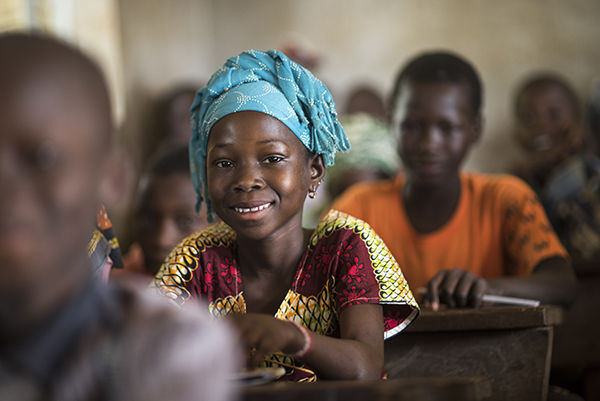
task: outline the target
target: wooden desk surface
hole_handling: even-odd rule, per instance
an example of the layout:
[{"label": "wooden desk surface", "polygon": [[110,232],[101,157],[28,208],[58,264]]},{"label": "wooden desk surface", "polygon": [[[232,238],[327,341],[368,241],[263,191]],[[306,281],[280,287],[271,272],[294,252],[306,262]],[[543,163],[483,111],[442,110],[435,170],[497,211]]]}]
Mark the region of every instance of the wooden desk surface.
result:
[{"label": "wooden desk surface", "polygon": [[279,382],[258,386],[244,388],[242,394],[242,400],[247,401],[362,401],[366,400],[371,401],[468,401],[487,400],[491,394],[491,387],[488,379],[481,377],[458,377],[456,378],[423,378],[401,379],[356,381],[325,381],[310,383]]},{"label": "wooden desk surface", "polygon": [[419,317],[404,332],[431,332],[485,330],[510,329],[549,326],[557,325],[563,322],[565,313],[563,308],[552,306],[528,307],[516,306],[499,306],[474,309],[453,309],[440,311],[422,310]]},{"label": "wooden desk surface", "polygon": [[549,306],[533,307],[510,307],[434,311],[422,311],[416,321],[403,332],[385,341],[385,367],[389,378],[446,377],[467,377],[484,376],[491,380],[492,400],[546,400],[553,341],[553,325],[563,322],[564,313],[561,308]]}]

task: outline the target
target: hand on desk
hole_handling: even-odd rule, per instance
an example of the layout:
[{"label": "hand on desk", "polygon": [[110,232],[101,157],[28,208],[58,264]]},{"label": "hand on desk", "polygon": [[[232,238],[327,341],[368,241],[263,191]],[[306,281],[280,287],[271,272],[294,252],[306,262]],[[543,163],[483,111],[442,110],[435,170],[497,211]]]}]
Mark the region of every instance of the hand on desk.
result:
[{"label": "hand on desk", "polygon": [[457,268],[450,270],[441,270],[431,279],[427,285],[427,292],[424,297],[425,306],[437,311],[441,303],[446,305],[450,308],[477,307],[481,306],[483,294],[493,293],[486,280],[468,271]]},{"label": "hand on desk", "polygon": [[476,307],[481,306],[484,294],[534,299],[539,301],[543,304],[559,305],[567,307],[572,303],[576,294],[577,283],[575,275],[569,263],[563,257],[552,257],[539,262],[529,276],[507,276],[486,280],[468,271],[457,268],[450,270],[440,270],[429,282],[427,286],[427,293],[424,298],[425,306],[437,311],[442,303],[450,308],[465,307]]}]

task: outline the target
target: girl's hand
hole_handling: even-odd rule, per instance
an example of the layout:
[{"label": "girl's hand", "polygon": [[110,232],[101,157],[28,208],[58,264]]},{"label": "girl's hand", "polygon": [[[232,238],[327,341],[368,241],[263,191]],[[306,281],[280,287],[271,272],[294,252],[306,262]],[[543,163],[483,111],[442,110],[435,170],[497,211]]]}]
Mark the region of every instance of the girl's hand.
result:
[{"label": "girl's hand", "polygon": [[270,315],[254,313],[246,314],[232,314],[227,316],[236,326],[241,337],[241,341],[248,353],[248,369],[256,368],[267,354],[279,351],[285,354],[294,354],[303,348],[305,339],[304,335],[293,323],[280,320]]},{"label": "girl's hand", "polygon": [[441,270],[431,279],[427,285],[427,293],[425,296],[425,302],[428,303],[433,310],[438,310],[441,302],[450,308],[477,307],[481,305],[483,295],[488,291],[489,287],[486,280],[470,272],[457,268],[450,270]]}]

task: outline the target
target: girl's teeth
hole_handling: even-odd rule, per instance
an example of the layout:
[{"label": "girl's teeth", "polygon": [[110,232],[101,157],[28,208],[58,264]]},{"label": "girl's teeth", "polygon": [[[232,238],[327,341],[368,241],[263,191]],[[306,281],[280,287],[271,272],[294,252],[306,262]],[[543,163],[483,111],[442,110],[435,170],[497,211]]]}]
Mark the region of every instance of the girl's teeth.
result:
[{"label": "girl's teeth", "polygon": [[257,211],[263,210],[269,206],[271,204],[267,204],[256,207],[250,208],[235,208],[236,211],[240,213],[256,212]]}]

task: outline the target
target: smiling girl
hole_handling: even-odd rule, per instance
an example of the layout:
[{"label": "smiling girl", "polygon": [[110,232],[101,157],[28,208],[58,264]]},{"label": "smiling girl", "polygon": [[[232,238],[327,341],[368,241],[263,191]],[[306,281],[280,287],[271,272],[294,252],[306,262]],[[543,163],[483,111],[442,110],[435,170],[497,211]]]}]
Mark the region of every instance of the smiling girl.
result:
[{"label": "smiling girl", "polygon": [[198,206],[205,201],[209,220],[218,215],[223,222],[187,237],[171,254],[155,278],[154,284],[160,292],[181,304],[200,299],[209,304],[209,311],[216,317],[227,315],[235,323],[248,352],[248,366],[283,366],[287,370],[282,380],[311,381],[319,379],[380,378],[383,371],[383,341],[405,328],[418,315],[418,308],[397,263],[379,237],[363,222],[336,211],[329,212],[314,230],[302,228],[302,211],[306,196],[314,197],[327,167],[333,164],[335,152],[349,149],[348,139],[337,119],[334,103],[326,87],[307,70],[291,61],[282,52],[250,50],[230,59],[197,94],[192,109],[192,136],[190,147],[193,183],[198,194]]}]

